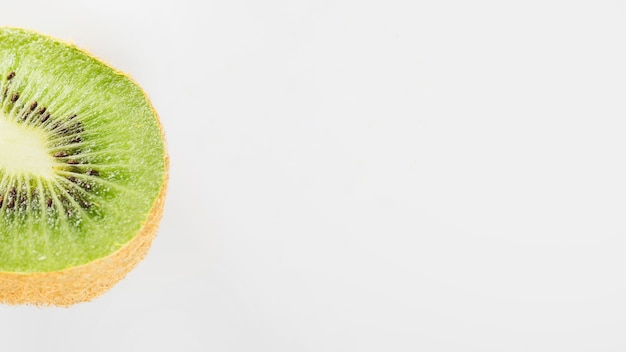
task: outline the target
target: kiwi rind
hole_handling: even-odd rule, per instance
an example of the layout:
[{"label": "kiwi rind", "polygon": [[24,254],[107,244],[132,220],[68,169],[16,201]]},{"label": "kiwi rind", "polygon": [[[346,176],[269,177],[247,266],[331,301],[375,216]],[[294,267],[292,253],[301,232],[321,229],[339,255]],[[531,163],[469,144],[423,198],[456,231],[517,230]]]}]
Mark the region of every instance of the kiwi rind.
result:
[{"label": "kiwi rind", "polygon": [[[162,216],[169,172],[169,160],[162,127],[157,114],[149,99],[142,89],[145,100],[149,105],[159,127],[163,144],[163,154],[164,172],[160,190],[145,220],[134,237],[120,248],[108,255],[83,264],[52,271],[38,272],[20,272],[0,271],[0,301],[9,304],[25,304],[67,306],[81,302],[89,301],[105,292],[123,278],[145,257],[157,232],[159,222]],[[115,73],[123,76],[141,90],[139,85],[128,75],[110,66],[100,59],[70,43],[65,43],[56,39],[50,39],[64,44],[78,50],[85,55],[106,66]],[[50,38],[33,30],[26,30],[31,33]],[[0,27],[0,30],[9,29],[24,30],[16,28]]]}]

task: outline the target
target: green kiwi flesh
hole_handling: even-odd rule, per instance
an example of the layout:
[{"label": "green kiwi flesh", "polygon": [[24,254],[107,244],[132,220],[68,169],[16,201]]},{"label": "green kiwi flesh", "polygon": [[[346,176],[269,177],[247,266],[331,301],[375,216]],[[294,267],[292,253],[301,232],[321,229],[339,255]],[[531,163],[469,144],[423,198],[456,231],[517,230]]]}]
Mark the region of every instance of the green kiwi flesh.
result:
[{"label": "green kiwi flesh", "polygon": [[165,147],[158,119],[142,89],[126,76],[73,46],[34,32],[13,28],[0,28],[0,272],[25,273],[39,273],[52,272],[83,265],[108,256],[121,248],[135,237],[148,217],[163,185],[167,171]]}]

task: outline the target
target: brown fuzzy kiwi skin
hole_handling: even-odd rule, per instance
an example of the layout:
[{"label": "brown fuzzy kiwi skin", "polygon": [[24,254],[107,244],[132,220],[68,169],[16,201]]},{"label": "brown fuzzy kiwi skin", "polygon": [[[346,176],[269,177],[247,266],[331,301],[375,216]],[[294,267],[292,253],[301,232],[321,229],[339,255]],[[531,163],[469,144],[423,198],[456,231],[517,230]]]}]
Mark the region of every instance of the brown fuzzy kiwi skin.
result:
[{"label": "brown fuzzy kiwi skin", "polygon": [[[143,93],[158,123],[164,147],[164,179],[159,193],[146,219],[135,237],[119,249],[107,256],[82,265],[52,272],[33,272],[26,273],[0,272],[0,302],[11,305],[28,304],[40,306],[52,306],[67,307],[78,303],[90,301],[104,293],[121,280],[146,256],[156,235],[163,212],[169,177],[169,161],[163,128],[157,113],[145,92]],[[64,43],[81,51],[87,55],[106,65],[118,74],[123,75],[138,87],[140,87],[130,76],[114,68],[85,50],[81,49],[70,43]],[[35,31],[29,31],[45,36]]]}]

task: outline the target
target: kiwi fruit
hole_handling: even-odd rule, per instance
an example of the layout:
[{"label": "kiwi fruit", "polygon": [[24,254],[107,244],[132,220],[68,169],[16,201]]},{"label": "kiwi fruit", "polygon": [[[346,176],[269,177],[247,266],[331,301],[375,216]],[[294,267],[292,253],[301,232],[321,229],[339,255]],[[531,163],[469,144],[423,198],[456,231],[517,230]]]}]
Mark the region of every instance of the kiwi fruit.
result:
[{"label": "kiwi fruit", "polygon": [[163,210],[169,167],[163,132],[158,117],[145,93],[133,80],[75,46],[29,30],[0,27],[0,302],[7,304],[24,304],[66,306],[91,300],[105,292],[118,282],[144,258],[155,236]]}]

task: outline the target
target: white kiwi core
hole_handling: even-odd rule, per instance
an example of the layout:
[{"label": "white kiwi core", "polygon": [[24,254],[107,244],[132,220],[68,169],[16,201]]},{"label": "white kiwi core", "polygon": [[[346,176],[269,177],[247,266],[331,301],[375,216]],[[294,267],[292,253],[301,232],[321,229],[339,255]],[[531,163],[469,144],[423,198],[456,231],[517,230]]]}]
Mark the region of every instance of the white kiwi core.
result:
[{"label": "white kiwi core", "polygon": [[45,132],[35,127],[23,124],[18,124],[8,119],[0,112],[0,169],[4,169],[7,173],[24,174],[30,174],[42,177],[53,177],[55,160],[50,154],[49,150],[46,146],[45,142],[47,138]]}]

